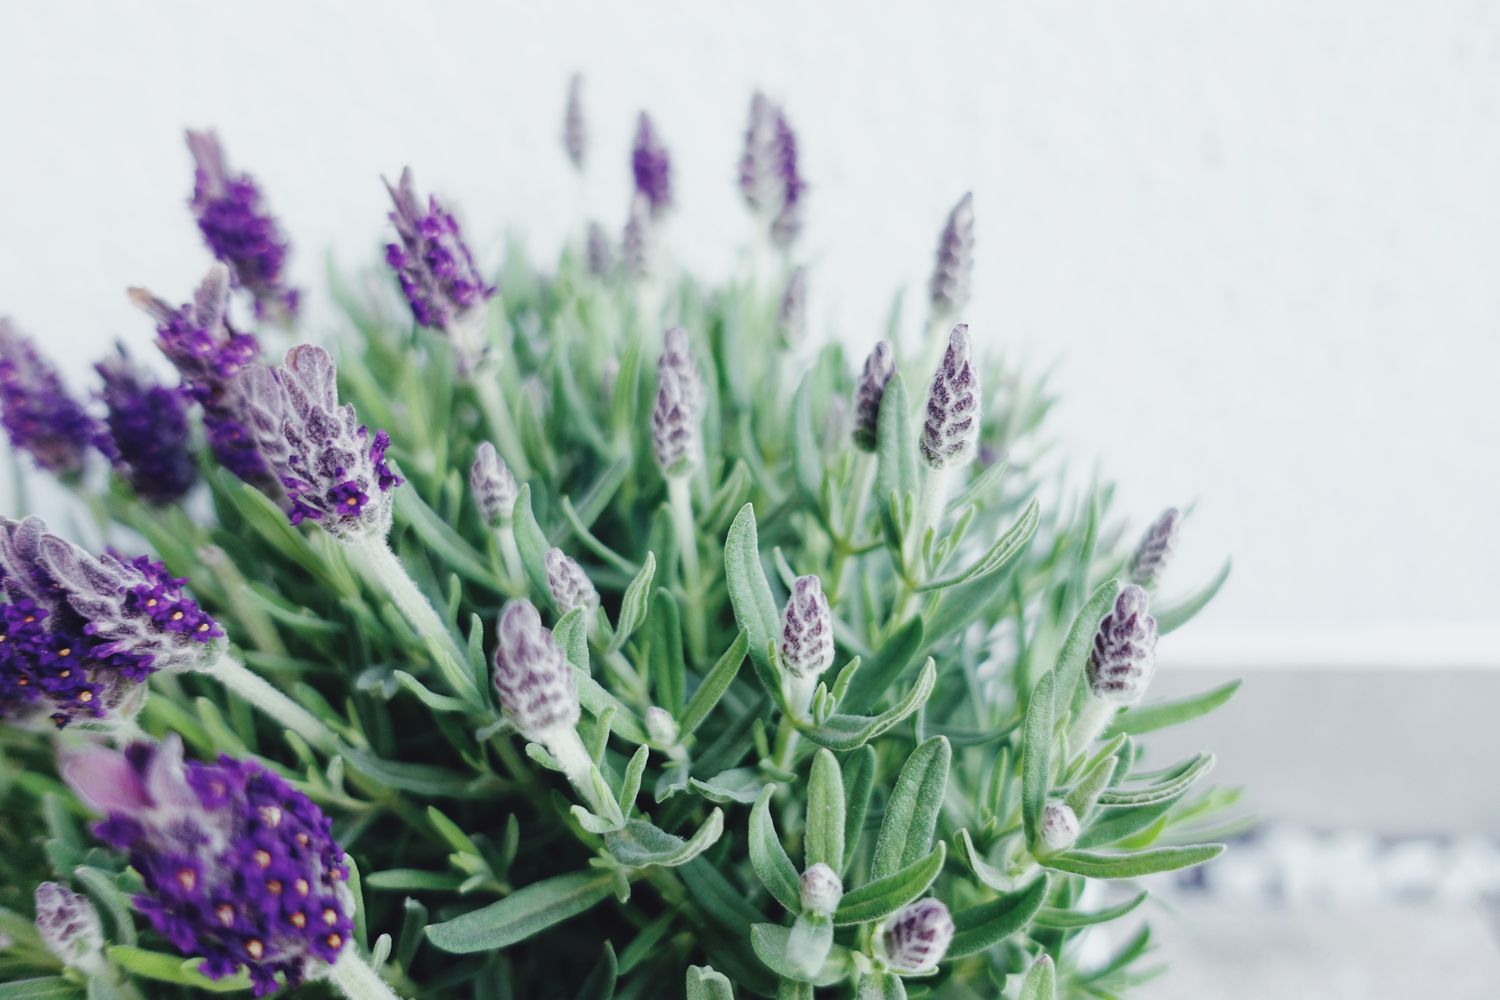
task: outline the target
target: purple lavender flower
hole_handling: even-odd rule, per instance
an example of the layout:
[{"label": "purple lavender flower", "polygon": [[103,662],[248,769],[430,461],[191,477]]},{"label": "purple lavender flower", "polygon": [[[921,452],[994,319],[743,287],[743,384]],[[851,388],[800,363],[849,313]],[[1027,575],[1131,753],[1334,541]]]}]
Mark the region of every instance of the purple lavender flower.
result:
[{"label": "purple lavender flower", "polygon": [[966,193],[951,211],[940,236],[933,273],[929,285],[930,300],[935,314],[942,316],[950,315],[962,309],[968,302],[973,264],[974,230],[974,215],[971,193]]},{"label": "purple lavender flower", "polygon": [[99,963],[104,941],[101,922],[97,910],[87,898],[55,882],[42,882],[35,890],[35,925],[45,947],[64,965],[87,970]]},{"label": "purple lavender flower", "polygon": [[471,494],[482,520],[492,527],[497,527],[510,520],[518,493],[516,480],[491,443],[485,440],[478,445],[470,473]]},{"label": "purple lavender flower", "polygon": [[954,936],[955,927],[947,906],[937,899],[925,898],[909,904],[896,912],[884,925],[881,938],[887,965],[898,973],[917,974],[930,972],[946,954]]},{"label": "purple lavender flower", "polygon": [[830,667],[834,658],[834,645],[829,607],[817,576],[806,575],[797,578],[783,612],[783,624],[779,652],[781,666],[794,677],[801,679],[816,678]]},{"label": "purple lavender flower", "polygon": [[1078,817],[1072,808],[1065,803],[1054,802],[1046,805],[1043,814],[1041,828],[1041,838],[1046,848],[1053,851],[1067,850],[1075,844],[1080,834],[1080,825]]},{"label": "purple lavender flower", "polygon": [[586,264],[589,275],[597,279],[607,278],[612,272],[614,268],[613,250],[609,238],[601,224],[591,221],[587,229],[586,248]]},{"label": "purple lavender flower", "polygon": [[1178,541],[1181,517],[1181,511],[1174,507],[1169,507],[1161,513],[1145,533],[1133,555],[1129,569],[1129,574],[1131,581],[1147,589],[1154,587],[1161,573],[1170,559]]},{"label": "purple lavender flower", "polygon": [[887,385],[896,372],[892,348],[888,340],[881,339],[875,346],[865,361],[862,374],[857,384],[854,397],[855,415],[853,437],[857,447],[868,452],[874,452],[876,448],[880,411]]},{"label": "purple lavender flower", "polygon": [[195,189],[190,205],[210,252],[232,270],[236,286],[246,289],[253,297],[256,318],[288,321],[297,313],[299,292],[283,283],[288,244],[277,223],[263,205],[260,189],[248,174],[230,175],[218,139],[212,132],[186,132],[187,142],[196,164]]},{"label": "purple lavender flower", "polygon": [[777,109],[764,93],[756,91],[752,97],[742,154],[739,165],[739,186],[747,206],[756,214],[775,208],[779,204],[780,195],[776,181]]},{"label": "purple lavender flower", "polygon": [[301,344],[288,351],[282,366],[274,371],[257,367],[246,372],[246,397],[256,403],[247,409],[253,418],[260,451],[278,475],[290,501],[290,520],[294,525],[311,518],[339,538],[386,534],[392,521],[393,489],[404,481],[389,468],[385,457],[390,441],[384,430],[370,434],[358,421],[352,404],[339,404],[334,361],[324,348]]},{"label": "purple lavender flower", "polygon": [[504,713],[522,735],[531,740],[541,740],[550,731],[560,727],[572,728],[578,723],[581,713],[576,677],[549,630],[543,626],[537,610],[528,600],[510,600],[502,610],[498,624],[498,646],[494,661],[494,682]]},{"label": "purple lavender flower", "polygon": [[689,334],[680,325],[666,328],[663,337],[663,350],[658,363],[659,370],[673,370],[680,380],[684,400],[691,409],[695,419],[702,416],[705,404],[705,389],[699,364],[691,345]]},{"label": "purple lavender flower", "polygon": [[793,342],[800,340],[806,331],[807,292],[807,273],[804,267],[799,266],[792,269],[789,275],[779,311],[779,325],[787,340]]},{"label": "purple lavender flower", "polygon": [[689,394],[678,371],[663,366],[659,371],[658,392],[652,415],[652,440],[654,456],[660,469],[669,477],[687,476],[699,463],[702,449],[701,433],[697,420],[697,414],[689,399]]},{"label": "purple lavender flower", "polygon": [[13,447],[30,454],[38,467],[57,474],[72,474],[81,470],[89,450],[99,437],[99,428],[82,406],[69,395],[55,369],[40,353],[32,341],[18,331],[9,319],[0,317],[0,420]]},{"label": "purple lavender flower", "polygon": [[404,169],[397,187],[386,183],[396,209],[390,215],[401,242],[386,245],[386,261],[394,271],[419,325],[444,331],[453,340],[462,373],[470,372],[482,354],[483,303],[497,291],[479,271],[454,216],[444,209],[436,196],[429,196],[425,212],[416,194],[410,168]]},{"label": "purple lavender flower", "polygon": [[570,79],[564,120],[563,139],[564,148],[575,169],[582,173],[585,166],[588,139],[582,103],[582,75],[576,72]]},{"label": "purple lavender flower", "polygon": [[189,446],[186,412],[187,398],[181,389],[161,385],[146,370],[133,362],[122,344],[115,353],[94,366],[104,383],[100,395],[108,410],[105,422],[108,431],[109,457],[140,497],[155,503],[171,503],[183,498],[196,480],[196,469]]},{"label": "purple lavender flower", "polygon": [[780,186],[780,205],[770,227],[773,242],[782,247],[788,247],[802,231],[802,199],[807,185],[799,173],[796,137],[785,114],[778,107],[776,118],[776,176]]},{"label": "purple lavender flower", "polygon": [[653,270],[654,228],[650,212],[650,201],[638,192],[632,197],[626,224],[623,231],[621,247],[623,270],[630,279],[639,281],[650,276]]},{"label": "purple lavender flower", "polygon": [[553,546],[545,554],[544,559],[549,591],[560,612],[566,613],[579,608],[590,614],[600,606],[600,598],[596,589],[580,565],[559,548]]},{"label": "purple lavender flower", "polygon": [[636,193],[645,197],[652,219],[658,218],[672,205],[671,174],[670,157],[647,113],[643,111],[639,115],[632,153],[632,168]]},{"label": "purple lavender flower", "polygon": [[1087,671],[1090,688],[1095,697],[1112,704],[1132,705],[1141,699],[1154,673],[1157,627],[1155,619],[1148,614],[1149,600],[1145,590],[1131,583],[1122,589],[1111,612],[1101,622],[1095,637]]},{"label": "purple lavender flower", "polygon": [[970,343],[967,324],[958,324],[953,329],[942,361],[932,380],[926,404],[926,414],[920,442],[920,450],[927,465],[933,470],[966,465],[975,457],[980,427],[979,401],[980,389],[979,380],[970,360]]},{"label": "purple lavender flower", "polygon": [[292,986],[339,959],[351,937],[353,900],[346,885],[348,870],[328,818],[307,797],[258,764],[223,756],[215,763],[183,762],[181,741],[174,734],[159,744],[137,742],[122,752],[95,747],[65,757],[62,774],[82,800],[107,818],[94,828],[99,840],[127,854],[144,887],[132,903],[154,928],[184,955],[204,957],[199,970],[215,981],[247,969],[257,997],[279,989],[278,973]]}]

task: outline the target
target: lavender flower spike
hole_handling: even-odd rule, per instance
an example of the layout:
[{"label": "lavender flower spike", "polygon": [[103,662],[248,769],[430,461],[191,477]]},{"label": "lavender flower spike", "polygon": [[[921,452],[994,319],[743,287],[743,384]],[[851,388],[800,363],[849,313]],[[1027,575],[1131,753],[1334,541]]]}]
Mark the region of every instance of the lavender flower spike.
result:
[{"label": "lavender flower spike", "polygon": [[485,440],[476,447],[476,456],[470,471],[470,483],[471,495],[482,520],[492,527],[497,527],[509,521],[512,516],[518,492],[516,479],[491,443]]},{"label": "lavender flower spike", "polygon": [[537,610],[529,601],[519,599],[508,602],[501,613],[498,625],[498,646],[494,661],[494,681],[505,715],[525,738],[541,742],[553,731],[561,729],[572,730],[582,716],[575,675],[549,630],[543,626]]},{"label": "lavender flower spike", "polygon": [[980,384],[970,358],[970,342],[967,324],[958,324],[953,329],[942,361],[933,378],[927,399],[925,420],[920,442],[921,453],[927,465],[934,470],[963,467],[975,458],[980,427]]},{"label": "lavender flower spike", "polygon": [[684,378],[678,369],[664,365],[659,368],[658,392],[652,416],[652,438],[653,450],[658,466],[670,480],[688,476],[701,461],[702,443],[697,409],[693,404],[694,394],[691,380]]},{"label": "lavender flower spike", "polygon": [[756,91],[752,97],[742,154],[739,165],[739,186],[743,197],[750,210],[758,214],[776,207],[779,197],[775,176],[776,164],[777,109],[764,93]]},{"label": "lavender flower spike", "polygon": [[1112,611],[1102,620],[1095,637],[1087,671],[1091,691],[1097,699],[1113,706],[1131,705],[1140,701],[1154,673],[1157,627],[1155,619],[1148,614],[1148,595],[1140,586],[1132,584],[1122,588]]},{"label": "lavender flower spike", "polygon": [[399,242],[386,245],[386,261],[394,271],[419,325],[444,331],[453,342],[461,375],[471,373],[483,355],[484,302],[497,291],[481,276],[456,220],[434,196],[429,196],[425,211],[415,191],[411,170],[406,168],[395,187],[386,182],[395,210],[388,216],[398,232]]},{"label": "lavender flower spike", "polygon": [[153,503],[164,504],[180,500],[196,481],[196,467],[189,446],[186,412],[187,398],[182,390],[159,384],[145,369],[133,362],[122,344],[117,346],[117,352],[94,366],[104,383],[100,395],[109,411],[106,418],[108,455],[137,495]]},{"label": "lavender flower spike", "polygon": [[881,339],[875,346],[867,358],[854,394],[855,420],[853,436],[856,447],[871,453],[876,450],[879,416],[887,384],[896,372],[892,347],[888,340]]},{"label": "lavender flower spike", "polygon": [[580,565],[556,546],[546,551],[544,558],[549,591],[560,612],[566,613],[579,608],[590,614],[600,607],[600,598],[596,589]]},{"label": "lavender flower spike", "polygon": [[662,142],[648,114],[643,111],[638,118],[631,160],[635,191],[645,198],[652,220],[661,217],[672,205],[671,165],[669,154]]},{"label": "lavender flower spike", "polygon": [[931,972],[946,954],[954,936],[955,926],[947,907],[940,900],[925,898],[907,905],[890,917],[880,932],[886,963],[891,970],[903,974],[921,974]]},{"label": "lavender flower spike", "polygon": [[69,395],[55,369],[40,353],[33,342],[18,331],[9,319],[0,317],[0,420],[12,445],[30,454],[38,467],[57,474],[72,474],[82,470],[88,451],[98,438],[98,427],[80,404]]},{"label": "lavender flower spike", "polygon": [[950,316],[963,308],[968,303],[973,265],[974,231],[974,217],[972,195],[967,192],[951,211],[939,239],[934,269],[929,285],[929,296],[935,316]]},{"label": "lavender flower spike", "polygon": [[257,997],[280,989],[279,974],[289,986],[323,974],[343,957],[353,932],[353,903],[343,851],[333,838],[329,819],[307,797],[258,764],[223,756],[215,763],[183,762],[181,741],[173,734],[160,744],[134,743],[122,753],[95,747],[64,758],[62,774],[84,802],[107,817],[94,830],[100,840],[126,854],[144,885],[133,906],[183,955],[204,957],[200,971],[215,981],[246,968]]},{"label": "lavender flower spike", "polygon": [[802,200],[807,185],[799,172],[796,136],[785,114],[778,107],[776,119],[776,174],[781,190],[780,206],[771,224],[772,239],[779,247],[788,247],[800,233],[803,225]]},{"label": "lavender flower spike", "polygon": [[87,972],[99,972],[104,970],[102,955],[104,943],[101,921],[96,908],[87,898],[55,882],[42,882],[35,890],[35,925],[45,947],[63,964]]},{"label": "lavender flower spike", "polygon": [[298,291],[285,285],[283,272],[289,245],[277,223],[263,205],[261,193],[255,181],[247,174],[230,174],[219,141],[212,132],[186,132],[187,143],[196,165],[194,196],[189,203],[207,245],[216,258],[230,267],[236,284],[253,295],[256,318],[285,322],[295,316],[299,301]]},{"label": "lavender flower spike", "polygon": [[643,195],[637,192],[631,200],[627,219],[622,235],[621,248],[623,271],[632,281],[640,281],[651,276],[653,268],[654,238],[654,226],[650,212],[650,201]]},{"label": "lavender flower spike", "polygon": [[563,139],[564,148],[575,169],[581,173],[585,167],[588,139],[582,104],[582,74],[575,73],[570,79],[564,120]]},{"label": "lavender flower spike", "polygon": [[338,403],[335,363],[322,347],[301,344],[288,351],[283,365],[273,373],[259,369],[253,382],[262,396],[274,397],[276,383],[284,394],[284,413],[279,439],[263,438],[262,451],[279,476],[291,503],[290,519],[293,525],[310,518],[341,539],[385,537],[391,522],[394,488],[404,481],[389,468],[385,456],[390,441],[384,430],[371,434],[358,421],[352,405]]},{"label": "lavender flower spike", "polygon": [[1174,507],[1170,507],[1163,511],[1143,536],[1132,558],[1129,569],[1130,580],[1147,589],[1154,587],[1161,573],[1170,559],[1177,544],[1180,529],[1181,511]]},{"label": "lavender flower spike", "polygon": [[799,680],[814,679],[830,667],[835,656],[829,605],[816,576],[806,575],[795,579],[790,598],[784,608],[779,652],[781,665],[790,674]]},{"label": "lavender flower spike", "polygon": [[789,343],[801,340],[805,333],[807,322],[807,277],[806,268],[799,266],[792,269],[788,277],[779,312],[779,325],[783,335]]}]

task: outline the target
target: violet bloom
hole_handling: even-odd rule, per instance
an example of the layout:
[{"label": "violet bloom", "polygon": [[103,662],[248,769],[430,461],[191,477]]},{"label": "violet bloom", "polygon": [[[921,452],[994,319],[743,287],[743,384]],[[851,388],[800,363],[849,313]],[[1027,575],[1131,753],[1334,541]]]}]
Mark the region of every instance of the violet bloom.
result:
[{"label": "violet bloom", "polygon": [[1129,573],[1131,581],[1147,589],[1154,587],[1175,549],[1180,531],[1181,513],[1176,507],[1170,507],[1163,511],[1148,529],[1140,541],[1130,562]]},{"label": "violet bloom", "polygon": [[1149,599],[1144,589],[1131,583],[1122,589],[1111,612],[1100,623],[1087,667],[1087,675],[1091,691],[1097,699],[1112,706],[1133,705],[1142,698],[1154,673],[1157,638],[1157,623],[1148,613]]},{"label": "violet bloom", "polygon": [[514,476],[490,442],[484,441],[477,446],[475,459],[470,470],[470,492],[482,521],[492,527],[498,527],[511,519],[518,494],[518,487]]},{"label": "violet bloom", "polygon": [[497,291],[480,273],[456,220],[433,195],[428,198],[425,211],[416,193],[410,168],[406,168],[397,186],[386,185],[396,208],[389,216],[397,231],[400,241],[386,246],[386,260],[396,274],[418,324],[442,331],[452,340],[462,375],[470,373],[483,355],[484,302]]},{"label": "violet bloom", "polygon": [[980,386],[977,372],[973,369],[967,324],[958,324],[952,330],[944,356],[930,386],[919,448],[925,463],[933,470],[962,467],[975,458],[980,428]]},{"label": "violet bloom", "polygon": [[552,744],[551,734],[559,730],[572,731],[582,717],[576,677],[549,629],[545,628],[536,609],[529,601],[518,599],[507,603],[501,613],[497,628],[498,647],[494,659],[494,683],[505,715],[526,739]]},{"label": "violet bloom", "polygon": [[138,496],[155,503],[171,503],[181,499],[195,483],[196,469],[190,448],[186,414],[187,398],[182,389],[161,385],[144,368],[134,363],[123,346],[118,344],[116,353],[94,365],[104,384],[99,394],[108,411],[105,421],[109,457]]},{"label": "violet bloom", "polygon": [[214,256],[231,268],[235,284],[253,295],[255,316],[285,323],[295,315],[299,300],[298,291],[283,284],[288,244],[275,219],[264,206],[258,184],[247,174],[230,174],[220,144],[213,132],[186,132],[187,142],[196,164],[194,196],[189,202],[205,241]]},{"label": "violet bloom", "polygon": [[794,677],[802,680],[815,678],[831,667],[834,657],[834,646],[829,606],[817,576],[807,575],[795,579],[791,595],[784,608],[779,653],[781,666]]},{"label": "violet bloom", "polygon": [[654,456],[661,471],[671,479],[688,476],[701,460],[702,445],[698,414],[690,400],[691,394],[679,372],[664,365],[659,371],[657,396],[652,415],[652,443]]},{"label": "violet bloom", "polygon": [[600,607],[600,598],[596,589],[581,566],[559,548],[553,547],[545,552],[544,560],[549,591],[558,609],[564,614],[579,608],[590,614]]},{"label": "violet bloom", "polygon": [[570,79],[564,120],[563,137],[564,148],[575,169],[581,173],[585,167],[588,139],[582,103],[582,74],[575,73]]},{"label": "violet bloom", "polygon": [[974,231],[974,213],[971,193],[966,193],[951,211],[940,236],[933,273],[929,283],[930,300],[935,315],[948,316],[962,309],[968,303],[973,265]]},{"label": "violet bloom", "polygon": [[97,910],[88,898],[54,882],[44,882],[37,886],[34,896],[36,929],[45,947],[64,965],[89,973],[104,972],[103,955],[104,940],[101,921]]},{"label": "violet bloom", "polygon": [[806,187],[798,168],[797,141],[786,115],[778,107],[776,121],[776,178],[779,183],[781,198],[779,207],[771,225],[771,237],[778,246],[788,247],[800,233],[803,223],[802,200]]},{"label": "violet bloom", "polygon": [[248,408],[261,452],[280,479],[290,502],[290,520],[294,525],[310,518],[340,539],[384,537],[392,521],[393,489],[404,481],[390,469],[385,458],[390,439],[383,430],[372,434],[358,422],[353,406],[339,403],[334,361],[324,348],[301,344],[289,350],[282,365],[274,371],[257,367],[246,372],[247,398],[255,402]]},{"label": "violet bloom", "polygon": [[132,904],[183,955],[203,957],[200,972],[216,981],[246,968],[257,997],[277,991],[279,974],[289,986],[318,975],[341,957],[353,933],[353,903],[343,851],[333,838],[330,820],[304,795],[258,764],[222,755],[216,763],[183,762],[181,741],[173,734],[159,744],[137,742],[121,752],[94,746],[65,757],[62,773],[82,801],[107,817],[94,828],[97,838],[126,855],[144,885]]},{"label": "violet bloom", "polygon": [[882,930],[881,939],[887,964],[894,971],[905,974],[920,974],[931,972],[946,954],[954,936],[955,926],[947,906],[937,899],[925,898],[905,906],[889,918]]},{"label": "violet bloom", "polygon": [[0,318],[0,420],[13,447],[30,454],[38,467],[57,474],[73,474],[82,470],[87,454],[99,437],[99,427],[79,403],[70,396],[56,370],[41,354],[32,340],[21,333],[8,318]]},{"label": "violet bloom", "polygon": [[639,281],[650,276],[653,268],[654,232],[649,200],[642,194],[636,192],[631,201],[627,221],[623,231],[621,249],[623,270],[630,279]]},{"label": "violet bloom", "polygon": [[647,206],[653,219],[659,218],[672,204],[670,155],[662,143],[648,114],[644,111],[639,114],[632,153],[632,167],[635,191],[646,199]]},{"label": "violet bloom", "polygon": [[855,390],[854,402],[855,412],[853,438],[857,447],[867,452],[874,452],[877,444],[879,415],[887,385],[895,373],[893,351],[890,342],[883,339],[878,342],[865,361],[862,373]]},{"label": "violet bloom", "polygon": [[752,97],[742,153],[739,165],[739,185],[743,198],[752,212],[758,214],[775,209],[779,203],[780,194],[776,180],[777,108],[763,92],[756,91]]}]

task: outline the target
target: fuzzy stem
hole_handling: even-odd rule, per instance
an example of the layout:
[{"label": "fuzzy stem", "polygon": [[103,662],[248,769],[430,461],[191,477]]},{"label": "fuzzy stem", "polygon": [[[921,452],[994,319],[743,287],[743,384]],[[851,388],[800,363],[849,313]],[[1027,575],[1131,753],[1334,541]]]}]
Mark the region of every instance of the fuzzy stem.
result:
[{"label": "fuzzy stem", "polygon": [[561,767],[565,776],[595,814],[607,819],[622,819],[618,804],[612,799],[602,800],[597,793],[593,777],[597,770],[574,726],[558,726],[539,735],[537,741],[544,746]]},{"label": "fuzzy stem", "polygon": [[524,568],[514,534],[513,522],[508,519],[496,529],[496,535],[500,548],[504,567],[508,582],[525,590],[527,583]]},{"label": "fuzzy stem", "polygon": [[432,645],[439,646],[462,662],[464,658],[448,628],[412,579],[382,536],[364,536],[345,540],[344,545],[368,583],[383,591],[418,635]]},{"label": "fuzzy stem", "polygon": [[670,506],[676,532],[684,586],[689,606],[685,617],[689,643],[696,658],[704,657],[707,645],[707,627],[703,605],[705,596],[697,546],[696,530],[692,508],[690,483],[686,476],[668,476]]},{"label": "fuzzy stem", "polygon": [[495,439],[497,449],[517,479],[524,482],[532,475],[518,432],[502,397],[499,384],[493,372],[481,370],[471,382],[486,423]]},{"label": "fuzzy stem", "polygon": [[202,562],[209,567],[225,595],[234,601],[234,606],[244,630],[256,648],[264,652],[283,655],[287,652],[269,615],[257,600],[234,600],[235,596],[248,591],[249,583],[220,547],[212,545],[199,546],[197,554]]},{"label": "fuzzy stem", "polygon": [[1067,736],[1067,744],[1072,755],[1087,753],[1088,749],[1098,738],[1113,719],[1120,708],[1118,704],[1106,701],[1090,694]]},{"label": "fuzzy stem", "polygon": [[229,655],[224,653],[207,672],[283,728],[294,732],[309,744],[326,753],[338,753],[339,745],[337,737],[326,725],[283,693]]},{"label": "fuzzy stem", "polygon": [[359,956],[351,944],[329,968],[327,977],[348,1000],[400,1000],[399,995]]}]

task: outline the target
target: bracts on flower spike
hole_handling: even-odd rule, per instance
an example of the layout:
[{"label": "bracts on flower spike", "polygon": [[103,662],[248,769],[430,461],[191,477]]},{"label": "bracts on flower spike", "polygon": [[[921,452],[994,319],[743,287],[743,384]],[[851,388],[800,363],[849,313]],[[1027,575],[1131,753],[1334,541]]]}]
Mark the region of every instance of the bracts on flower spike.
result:
[{"label": "bracts on flower spike", "polygon": [[569,83],[563,130],[563,145],[569,159],[576,170],[582,174],[585,167],[588,139],[582,101],[582,74],[575,73],[570,79]]},{"label": "bracts on flower spike", "polygon": [[186,410],[188,399],[181,389],[161,385],[119,345],[115,354],[94,365],[104,384],[99,394],[107,408],[108,451],[110,459],[138,496],[157,504],[173,503],[184,497],[196,480],[196,467],[189,446]]},{"label": "bracts on flower spike", "polygon": [[779,659],[785,681],[787,698],[793,715],[800,717],[806,713],[820,675],[832,665],[834,657],[831,612],[817,576],[806,575],[796,579],[782,615],[782,631],[778,649]]},{"label": "bracts on flower spike", "polygon": [[893,972],[906,975],[920,975],[932,972],[946,954],[955,934],[955,926],[947,906],[937,899],[925,898],[907,905],[891,916],[880,931],[880,938],[885,964]]},{"label": "bracts on flower spike", "polygon": [[1140,541],[1130,563],[1129,574],[1132,582],[1148,589],[1153,588],[1169,561],[1176,547],[1180,531],[1181,513],[1176,507],[1166,509],[1148,529]]},{"label": "bracts on flower spike", "polygon": [[544,560],[549,591],[560,612],[565,614],[576,609],[583,609],[588,616],[600,607],[600,598],[596,589],[580,565],[559,548],[553,547],[545,553]]},{"label": "bracts on flower spike", "polygon": [[935,318],[950,317],[968,304],[973,263],[974,235],[974,214],[971,194],[966,193],[952,210],[940,235],[933,272],[929,285],[930,302]]},{"label": "bracts on flower spike", "polygon": [[1137,704],[1143,697],[1155,672],[1155,654],[1158,635],[1156,621],[1149,613],[1149,596],[1142,587],[1130,583],[1121,590],[1112,609],[1101,622],[1096,633],[1086,669],[1089,696],[1069,738],[1069,747],[1080,752],[1096,739],[1119,709]]},{"label": "bracts on flower spike", "polygon": [[686,331],[675,327],[666,331],[663,351],[658,364],[658,394],[652,417],[652,434],[653,450],[659,467],[669,479],[684,478],[701,463],[702,451],[701,429],[705,392],[697,363],[688,345]]},{"label": "bracts on flower spike", "polygon": [[100,438],[97,424],[68,392],[54,367],[44,358],[30,339],[22,334],[8,318],[0,318],[0,418],[12,446],[31,455],[38,467],[59,475],[71,475],[82,471],[88,452]]},{"label": "bracts on flower spike", "polygon": [[862,373],[856,387],[854,399],[855,412],[853,438],[857,447],[864,451],[873,453],[876,449],[880,409],[887,385],[896,372],[892,348],[889,342],[883,339],[878,342],[865,361]]},{"label": "bracts on flower spike", "polygon": [[101,841],[126,854],[144,889],[132,902],[155,930],[186,956],[202,956],[201,973],[216,981],[246,969],[257,997],[312,978],[329,978],[352,1000],[388,1000],[395,995],[365,966],[352,946],[354,899],[347,886],[349,872],[342,849],[333,838],[330,820],[307,797],[258,764],[223,756],[215,763],[184,762],[180,740],[174,734],[159,744],[137,742],[121,752],[92,747],[64,758],[62,774],[83,802],[106,817],[94,830]]},{"label": "bracts on flower spike", "polygon": [[91,975],[103,972],[105,968],[103,953],[104,941],[101,922],[96,908],[87,898],[55,882],[42,882],[35,890],[35,926],[44,946],[64,965]]},{"label": "bracts on flower spike", "polygon": [[922,457],[929,468],[935,470],[959,468],[971,462],[976,455],[980,426],[980,388],[978,376],[972,364],[968,324],[958,324],[952,329],[947,348],[929,389],[920,444]]}]

